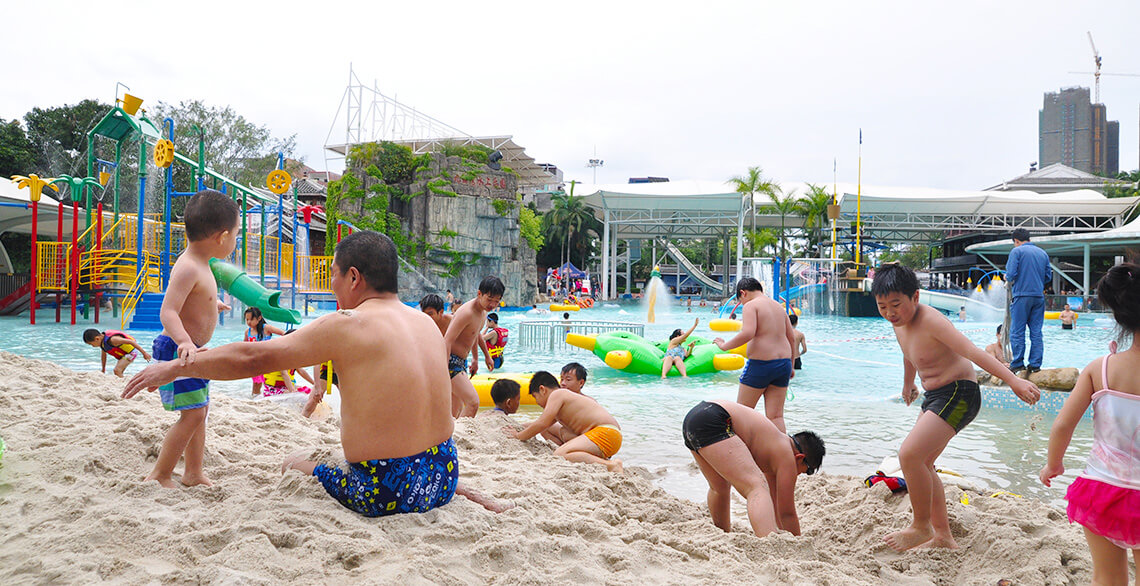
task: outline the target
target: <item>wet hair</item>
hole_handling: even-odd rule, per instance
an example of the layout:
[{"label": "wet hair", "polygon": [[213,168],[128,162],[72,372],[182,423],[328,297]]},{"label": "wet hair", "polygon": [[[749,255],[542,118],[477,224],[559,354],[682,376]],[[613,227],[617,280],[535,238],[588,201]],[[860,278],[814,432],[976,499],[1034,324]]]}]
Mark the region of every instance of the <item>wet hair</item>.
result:
[{"label": "wet hair", "polygon": [[493,321],[497,324],[499,320],[499,316],[495,312],[491,312],[487,314],[487,320]]},{"label": "wet hair", "polygon": [[256,326],[257,333],[257,337],[260,338],[264,336],[264,331],[266,326],[266,322],[260,309],[255,307],[250,307],[245,310],[244,315],[247,319],[251,317],[257,320]]},{"label": "wet hair", "polygon": [[419,305],[421,310],[434,309],[438,312],[444,312],[445,302],[438,294],[427,294],[420,300]]},{"label": "wet hair", "polygon": [[798,314],[797,316],[794,312],[792,312],[788,314],[788,315],[791,325],[794,327],[798,325],[799,318]]},{"label": "wet hair", "polygon": [[336,246],[333,260],[342,275],[353,267],[357,269],[368,286],[379,293],[398,293],[398,259],[395,245],[388,236],[372,231],[357,231],[342,239]]},{"label": "wet hair", "polygon": [[810,431],[802,431],[792,436],[797,446],[804,455],[804,461],[807,466],[806,474],[812,475],[821,467],[823,458],[826,453],[825,445],[822,439],[816,434]]},{"label": "wet hair", "polygon": [[1027,229],[1023,228],[1016,228],[1012,233],[1012,239],[1020,241],[1030,241],[1030,235]]},{"label": "wet hair", "polygon": [[499,278],[493,275],[482,278],[478,288],[478,292],[487,295],[494,297],[501,297],[505,292],[505,286]]},{"label": "wet hair", "polygon": [[753,291],[759,290],[763,293],[763,286],[758,280],[752,277],[744,277],[737,282],[736,289],[736,294],[738,298],[740,294],[744,290]]},{"label": "wet hair", "polygon": [[83,333],[83,339],[85,343],[90,343],[94,341],[97,336],[101,334],[100,330],[94,329],[86,329]]},{"label": "wet hair", "polygon": [[1140,264],[1134,263],[1122,263],[1111,268],[1099,281],[1096,290],[1098,300],[1105,306],[1112,310],[1113,316],[1121,330],[1121,342],[1125,338],[1132,337],[1140,328]]},{"label": "wet hair", "polygon": [[561,374],[565,374],[568,372],[573,372],[576,378],[584,382],[587,380],[588,372],[586,368],[581,364],[577,362],[572,362],[563,366],[561,370]]},{"label": "wet hair", "polygon": [[1000,336],[1002,331],[1002,324],[999,324],[996,329],[996,334]]},{"label": "wet hair", "polygon": [[564,312],[563,314],[563,318],[565,319],[569,319],[569,312]]},{"label": "wet hair", "polygon": [[680,329],[676,329],[670,334],[669,339],[671,340],[682,335],[682,330]]},{"label": "wet hair", "polygon": [[207,189],[198,192],[192,196],[185,207],[184,220],[187,240],[191,242],[203,240],[223,231],[233,230],[238,220],[240,211],[238,204],[228,196],[218,191]]},{"label": "wet hair", "polygon": [[913,270],[898,264],[891,263],[882,265],[875,273],[872,285],[872,294],[876,297],[882,297],[896,292],[911,297],[919,288],[918,280]]},{"label": "wet hair", "polygon": [[537,371],[532,376],[529,385],[528,391],[531,396],[539,394],[540,387],[545,387],[549,389],[556,389],[561,387],[556,378],[548,371]]},{"label": "wet hair", "polygon": [[490,391],[490,395],[493,402],[497,405],[509,400],[520,396],[521,387],[519,383],[513,380],[507,379],[499,379],[494,382]]}]

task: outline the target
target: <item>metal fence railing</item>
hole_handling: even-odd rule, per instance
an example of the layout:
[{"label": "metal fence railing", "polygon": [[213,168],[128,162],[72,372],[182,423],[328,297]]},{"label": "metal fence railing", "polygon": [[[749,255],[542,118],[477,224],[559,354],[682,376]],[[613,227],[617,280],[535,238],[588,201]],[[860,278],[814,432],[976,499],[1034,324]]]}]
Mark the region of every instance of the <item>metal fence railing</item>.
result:
[{"label": "metal fence railing", "polygon": [[526,348],[553,350],[573,348],[565,343],[565,336],[569,333],[584,334],[596,334],[610,332],[626,331],[639,335],[644,335],[644,324],[631,322],[580,320],[534,320],[520,322],[517,339],[521,347]]}]

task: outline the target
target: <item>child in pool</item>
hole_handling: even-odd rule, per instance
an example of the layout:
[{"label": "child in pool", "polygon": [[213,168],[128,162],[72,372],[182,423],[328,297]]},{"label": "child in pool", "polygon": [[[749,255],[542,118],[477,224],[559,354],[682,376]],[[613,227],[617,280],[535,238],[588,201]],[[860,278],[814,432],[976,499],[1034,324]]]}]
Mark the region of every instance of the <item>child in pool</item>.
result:
[{"label": "child in pool", "polygon": [[[264,377],[265,386],[263,392],[263,396],[269,396],[283,394],[287,392],[298,392],[307,394],[311,392],[312,388],[308,386],[297,387],[295,380],[294,375],[298,374],[312,385],[316,386],[314,379],[304,368],[299,369],[290,369],[287,373],[284,371],[267,373]],[[289,335],[296,331],[295,329],[289,329],[282,335]]]},{"label": "child in pool", "polygon": [[986,346],[985,351],[996,359],[1008,368],[1009,364],[1005,359],[1001,337],[1002,325],[998,324],[996,331],[997,338],[995,342]]},{"label": "child in pool", "polygon": [[564,429],[575,434],[556,449],[555,454],[573,462],[604,464],[611,472],[622,472],[622,461],[612,457],[620,450],[622,440],[620,426],[608,411],[591,398],[560,388],[557,381],[551,373],[539,370],[532,376],[528,391],[544,410],[537,420],[522,430],[514,433],[516,438],[524,441],[533,438],[557,423]]},{"label": "child in pool", "polygon": [[879,268],[873,281],[872,290],[880,314],[891,323],[903,354],[904,374],[902,397],[908,406],[919,394],[913,378],[917,373],[926,392],[921,414],[899,449],[898,456],[907,485],[914,517],[910,527],[886,535],[885,540],[894,550],[901,551],[921,545],[928,547],[958,548],[950,530],[944,490],[933,464],[951,439],[975,418],[981,406],[981,396],[972,362],[1003,380],[1020,399],[1032,405],[1040,398],[1040,390],[1032,383],[1018,377],[992,356],[974,345],[937,310],[919,303],[918,279],[910,268],[888,263]]},{"label": "child in pool", "polygon": [[[244,316],[247,327],[244,336],[244,342],[257,342],[269,340],[274,335],[284,335],[285,331],[267,323],[262,314],[261,310],[255,307],[245,309]],[[266,381],[266,375],[260,375],[252,378],[252,395],[259,395]],[[288,378],[284,372],[279,372],[280,379]]]},{"label": "child in pool", "polygon": [[587,369],[581,364],[577,362],[571,362],[563,366],[560,373],[560,383],[562,387],[577,393],[582,394],[582,389],[586,383],[588,375]]},{"label": "child in pool", "polygon": [[133,362],[141,354],[149,362],[152,357],[134,338],[123,332],[112,330],[101,332],[95,329],[86,329],[83,335],[84,343],[101,349],[102,372],[106,372],[107,355],[112,355],[117,361],[112,373],[121,378],[127,366]]},{"label": "child in pool", "polygon": [[799,317],[794,312],[787,315],[794,330],[794,343],[797,349],[796,353],[796,357],[793,363],[793,369],[798,370],[802,369],[802,365],[801,356],[807,352],[807,348],[805,335],[797,329]]},{"label": "child in pool", "polygon": [[1132,550],[1134,562],[1140,567],[1140,433],[1140,348],[1135,340],[1140,328],[1140,264],[1126,263],[1111,268],[1097,285],[1097,295],[1102,305],[1111,309],[1123,335],[1131,340],[1130,349],[1118,353],[1116,341],[1110,343],[1110,354],[1094,360],[1085,367],[1054,422],[1050,435],[1047,462],[1040,472],[1040,479],[1045,486],[1051,486],[1051,479],[1064,473],[1063,458],[1078,423],[1091,404],[1093,411],[1094,442],[1084,469],[1069,487],[1066,494],[1068,519],[1081,524],[1092,555],[1094,584],[1128,584],[1128,550]]},{"label": "child in pool", "polygon": [[689,344],[687,348],[682,348],[682,345],[695,329],[699,322],[699,318],[695,318],[693,326],[683,333],[680,329],[675,329],[670,336],[667,350],[663,359],[662,374],[661,378],[666,379],[667,375],[675,364],[682,377],[687,377],[686,368],[683,360],[690,355],[695,342]]}]

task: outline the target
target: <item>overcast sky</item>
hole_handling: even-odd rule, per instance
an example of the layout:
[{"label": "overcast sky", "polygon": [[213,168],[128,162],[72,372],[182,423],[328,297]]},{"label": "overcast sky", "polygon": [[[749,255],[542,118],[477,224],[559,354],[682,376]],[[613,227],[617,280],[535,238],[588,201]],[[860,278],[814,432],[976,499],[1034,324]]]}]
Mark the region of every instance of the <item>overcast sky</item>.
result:
[{"label": "overcast sky", "polygon": [[[778,181],[831,183],[833,158],[841,181],[856,182],[859,128],[863,129],[863,180],[864,184],[980,189],[1024,173],[1037,158],[1038,114],[1045,91],[1092,83],[1092,77],[1068,74],[1094,69],[1086,31],[1091,31],[1107,72],[1140,74],[1140,53],[1135,28],[1140,19],[1140,2],[794,2],[400,2],[104,2],[6,2],[3,48],[7,79],[0,87],[0,119],[19,118],[33,106],[49,107],[93,97],[110,103],[118,80],[149,103],[197,99],[233,109],[281,136],[297,133],[300,154],[315,169],[324,167],[323,147],[348,80],[349,63],[366,84],[375,80],[383,92],[472,135],[510,135],[536,159],[560,166],[568,179],[592,179],[585,163],[595,150],[604,163],[597,182],[623,182],[630,176],[658,175],[678,179],[721,180],[757,164]],[[1136,170],[1140,153],[1140,77],[1104,77],[1101,92],[1110,119],[1121,122],[1120,167]],[[330,142],[343,142],[344,128],[337,128]]]}]

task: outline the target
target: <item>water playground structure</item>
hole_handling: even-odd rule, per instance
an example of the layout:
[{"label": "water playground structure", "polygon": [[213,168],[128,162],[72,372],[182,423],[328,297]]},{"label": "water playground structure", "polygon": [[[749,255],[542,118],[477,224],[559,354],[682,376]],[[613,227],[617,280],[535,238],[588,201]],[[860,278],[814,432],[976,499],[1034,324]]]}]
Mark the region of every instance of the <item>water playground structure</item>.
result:
[{"label": "water playground structure", "polygon": [[[599,334],[589,335],[570,333],[566,335],[566,343],[592,352],[609,366],[627,373],[660,375],[668,342],[653,343],[639,335],[628,332],[608,332]],[[688,339],[694,343],[691,354],[684,359],[687,374],[695,375],[743,368],[746,362],[742,347],[730,352],[723,351],[711,341],[691,335]],[[675,367],[669,371],[670,376],[679,374]]]},{"label": "water playground structure", "polygon": [[[31,269],[26,282],[13,286],[11,292],[0,298],[0,314],[16,314],[28,308],[30,323],[35,325],[38,305],[52,303],[59,323],[64,304],[69,304],[73,325],[80,310],[86,320],[93,309],[95,324],[100,322],[100,310],[105,300],[112,300],[112,315],[119,318],[122,329],[160,330],[158,312],[174,261],[186,245],[185,228],[172,214],[173,201],[209,187],[231,196],[242,209],[240,234],[234,253],[226,260],[233,267],[214,267],[220,284],[244,304],[263,308],[267,318],[299,324],[299,313],[279,307],[281,291],[269,292],[265,285],[289,292],[294,308],[300,296],[307,311],[310,299],[331,299],[331,257],[309,253],[309,234],[315,216],[324,212],[317,206],[298,205],[295,190],[291,202],[284,197],[293,182],[279,154],[276,168],[267,174],[265,186],[272,195],[219,174],[206,163],[204,135],[199,137],[196,157],[185,156],[173,147],[175,120],[168,118],[158,123],[148,118],[139,98],[126,93],[87,134],[87,177],[42,178],[35,175],[12,177],[15,188],[28,190],[29,198],[2,205],[29,210],[8,221],[31,229]],[[120,206],[124,150],[138,146],[137,205],[132,213],[124,212]],[[161,173],[162,209],[147,209],[147,185],[153,185],[152,173]],[[51,189],[70,200],[70,231],[65,231],[66,201],[44,201],[46,217],[39,215],[43,190]],[[96,157],[98,141],[111,141],[115,147],[113,161]],[[190,172],[194,190],[176,191],[175,176]],[[55,240],[39,240],[40,234],[51,230],[51,215],[55,216]],[[276,223],[275,233],[267,233],[267,226]],[[338,240],[344,227],[337,225]]]}]

